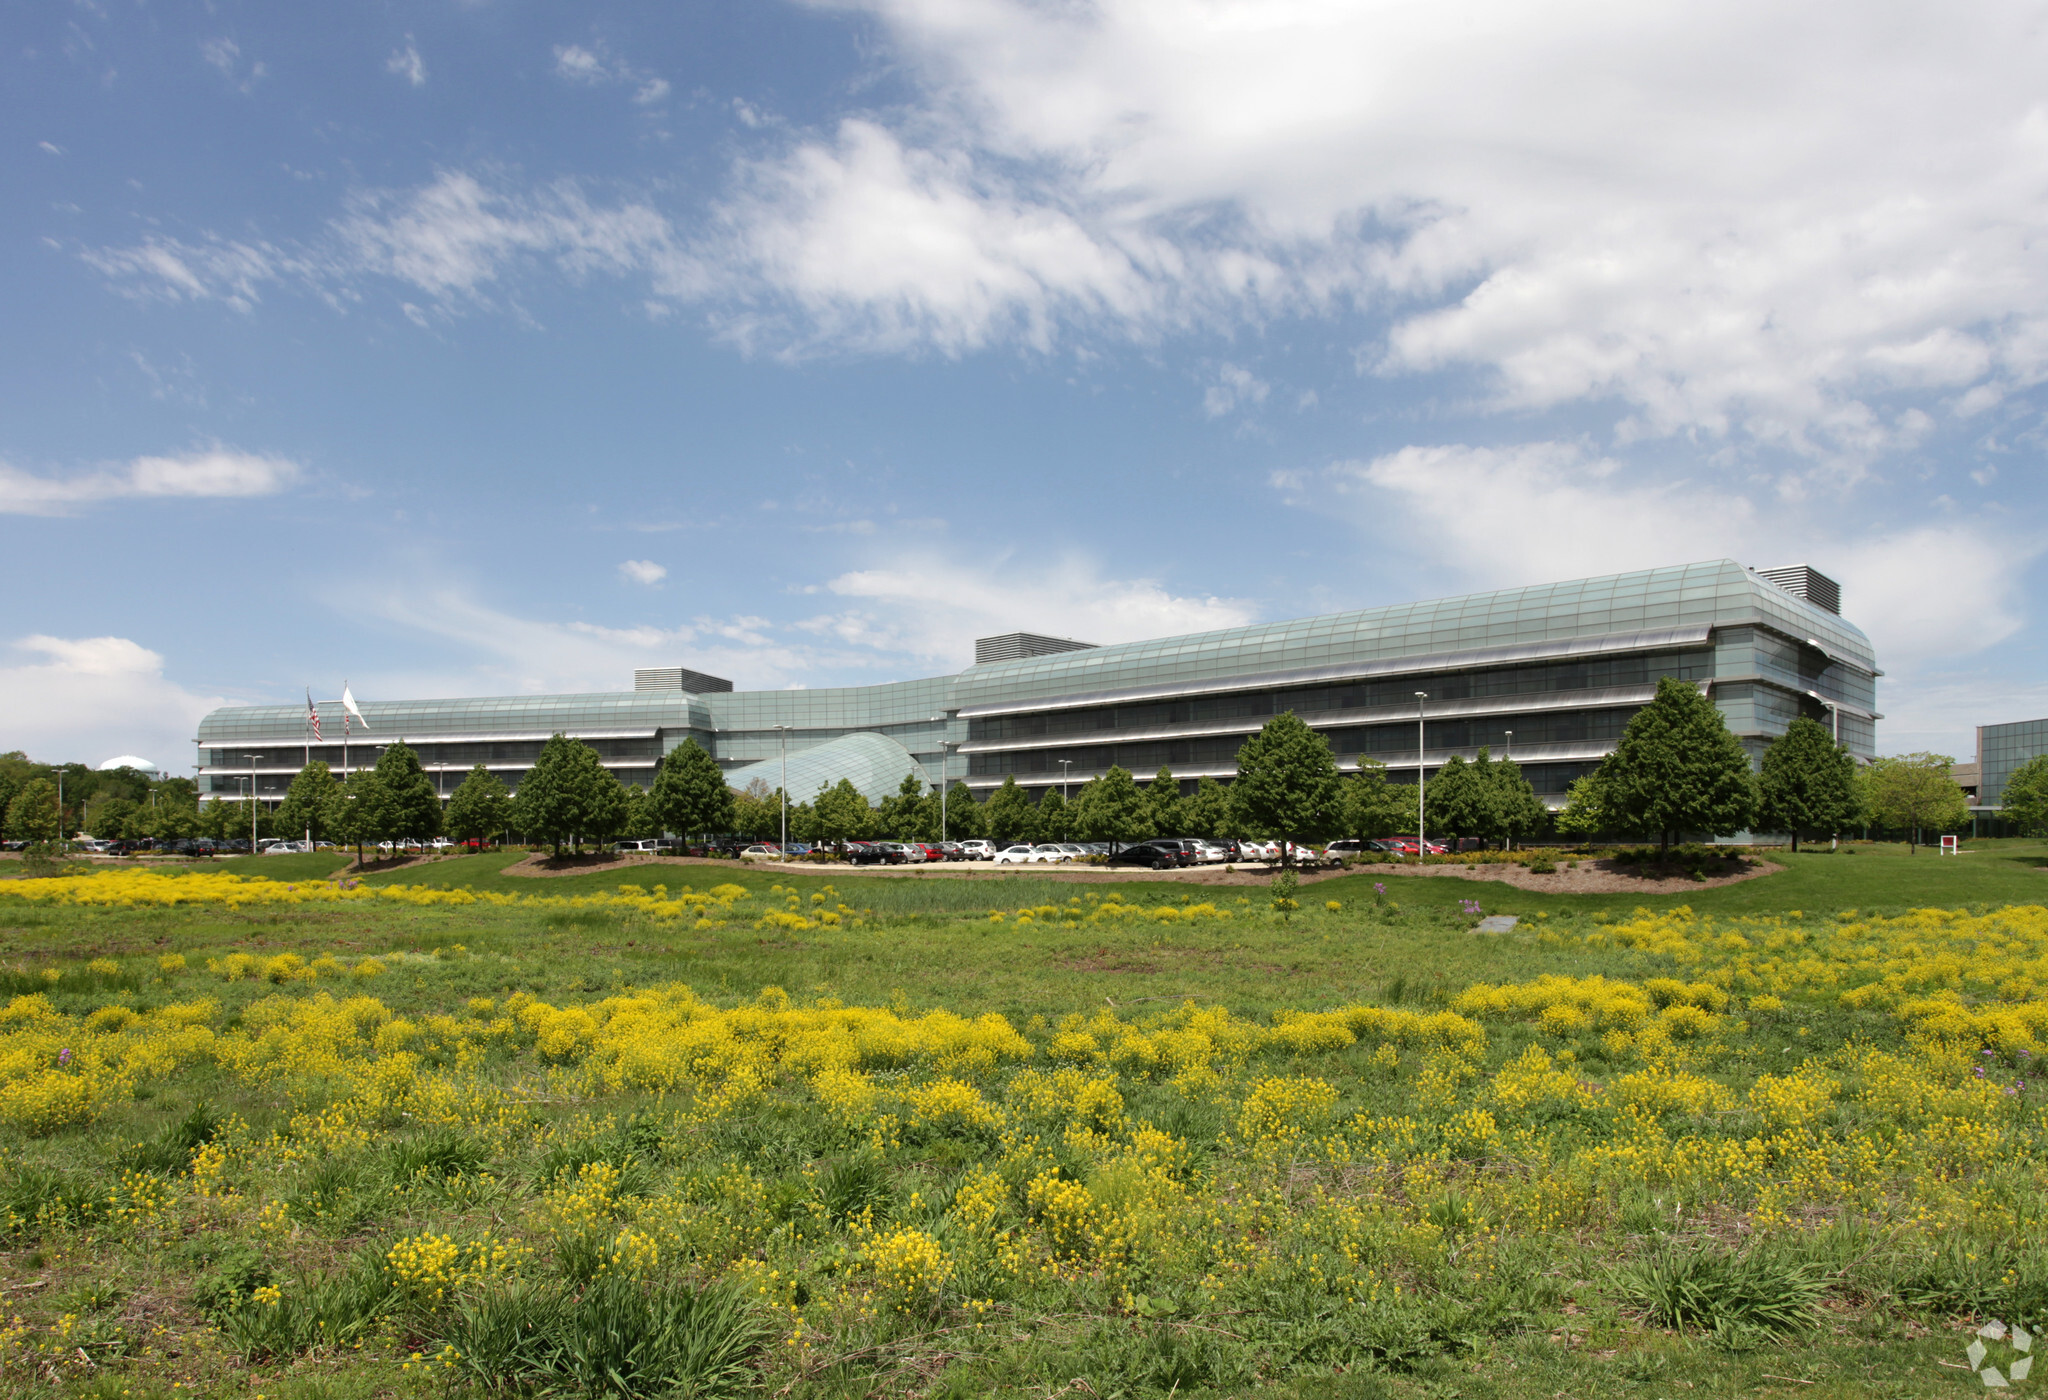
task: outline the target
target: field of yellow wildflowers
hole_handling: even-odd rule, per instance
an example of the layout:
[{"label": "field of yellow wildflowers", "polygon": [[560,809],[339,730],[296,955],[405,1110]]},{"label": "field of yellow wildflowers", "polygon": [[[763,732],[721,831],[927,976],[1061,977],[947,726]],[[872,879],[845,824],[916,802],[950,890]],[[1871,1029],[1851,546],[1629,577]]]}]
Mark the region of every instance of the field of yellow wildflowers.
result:
[{"label": "field of yellow wildflowers", "polygon": [[864,908],[853,881],[795,885],[712,873],[568,896],[120,871],[0,885],[0,1380],[9,1395],[344,1397],[483,1394],[1072,1395],[1937,1395],[1984,1389],[1964,1350],[1983,1323],[2048,1325],[2048,1162],[2034,1059],[2048,1053],[2048,909],[2033,905],[1827,913],[1555,915],[1488,937],[1464,913],[1307,898],[1298,912],[1145,884],[919,915]]}]

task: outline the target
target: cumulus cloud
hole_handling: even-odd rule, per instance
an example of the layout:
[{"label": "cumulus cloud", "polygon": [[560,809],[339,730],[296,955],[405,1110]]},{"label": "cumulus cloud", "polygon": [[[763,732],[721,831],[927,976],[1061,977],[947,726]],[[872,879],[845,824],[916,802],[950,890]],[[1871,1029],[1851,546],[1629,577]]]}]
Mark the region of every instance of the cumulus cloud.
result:
[{"label": "cumulus cloud", "polygon": [[11,645],[19,660],[0,666],[0,721],[14,746],[45,760],[96,762],[105,755],[150,753],[173,771],[182,771],[199,718],[226,702],[224,697],[197,695],[165,677],[163,656],[123,636],[64,638],[38,634],[17,638]]},{"label": "cumulus cloud", "polygon": [[0,463],[0,513],[39,515],[68,514],[82,506],[117,499],[152,498],[225,499],[267,496],[285,490],[301,477],[301,467],[287,459],[216,447],[175,456],[142,456],[121,467],[63,476],[39,476]]},{"label": "cumulus cloud", "polygon": [[663,566],[652,561],[640,560],[629,560],[621,563],[618,567],[619,572],[626,580],[643,585],[650,586],[657,584],[668,575],[668,570]]},{"label": "cumulus cloud", "polygon": [[[1381,542],[1397,541],[1474,588],[1522,585],[1565,576],[1615,572],[1725,556],[1754,567],[1805,562],[1843,583],[1845,615],[1869,634],[1885,667],[1899,671],[1992,647],[2022,626],[2016,567],[2043,548],[1984,521],[1935,519],[1857,533],[1846,532],[1823,511],[1803,512],[1730,486],[1708,474],[1655,480],[1574,443],[1542,442],[1503,447],[1417,446],[1366,461],[1338,462],[1313,483],[1354,502],[1359,523]],[[1302,477],[1289,479],[1297,492],[1312,483]],[[1389,529],[1390,508],[1401,525]]]},{"label": "cumulus cloud", "polygon": [[1205,390],[1203,402],[1205,413],[1210,417],[1221,417],[1241,405],[1262,404],[1268,397],[1270,386],[1242,367],[1225,363],[1219,370],[1216,382]]}]

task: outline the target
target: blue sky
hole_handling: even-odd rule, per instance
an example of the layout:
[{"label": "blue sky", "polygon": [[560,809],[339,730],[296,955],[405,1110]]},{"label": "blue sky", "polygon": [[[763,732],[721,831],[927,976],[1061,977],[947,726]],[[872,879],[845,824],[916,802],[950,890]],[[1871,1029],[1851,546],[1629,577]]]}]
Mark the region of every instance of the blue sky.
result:
[{"label": "blue sky", "polygon": [[182,770],[196,717],[216,704],[334,697],[345,676],[361,698],[625,688],[633,666],[684,663],[752,687],[862,683],[959,669],[977,635],[1024,628],[1106,642],[1713,556],[1832,573],[1887,668],[1881,747],[1971,752],[1971,725],[2048,714],[2041,658],[2043,375],[2048,372],[2048,109],[2038,93],[2048,39],[2026,5],[1732,3],[1622,12],[1597,4],[886,0],[807,4],[257,6],[50,2],[6,6],[0,352],[0,746],[86,762],[132,752]]}]

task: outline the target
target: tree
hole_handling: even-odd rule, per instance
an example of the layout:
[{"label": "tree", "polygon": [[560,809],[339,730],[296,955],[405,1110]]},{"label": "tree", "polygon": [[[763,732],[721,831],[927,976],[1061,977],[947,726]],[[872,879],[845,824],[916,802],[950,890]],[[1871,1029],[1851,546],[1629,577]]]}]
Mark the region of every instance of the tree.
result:
[{"label": "tree", "polygon": [[1800,717],[1765,751],[1757,781],[1757,826],[1766,831],[1788,831],[1795,852],[1802,829],[1834,833],[1855,824],[1859,808],[1855,759],[1834,740],[1828,728],[1811,718]]},{"label": "tree", "polygon": [[589,788],[580,754],[596,755],[585,744],[569,740],[559,732],[551,736],[519,785],[513,801],[514,824],[529,837],[537,836],[552,846],[554,856],[560,857],[564,844],[576,838],[584,828],[586,818],[585,805]]},{"label": "tree", "polygon": [[338,844],[353,845],[357,854],[357,864],[361,865],[364,842],[375,840],[382,821],[382,788],[373,769],[356,769],[343,780],[331,822],[333,838]]},{"label": "tree", "polygon": [[1142,841],[1156,834],[1156,806],[1150,800],[1150,792],[1139,790],[1129,770],[1113,765],[1103,776],[1085,785],[1070,808],[1072,830],[1082,841],[1107,842],[1119,845]]},{"label": "tree", "polygon": [[877,828],[885,838],[896,840],[916,840],[920,813],[919,808],[926,787],[922,775],[913,771],[905,775],[896,793],[882,800],[877,811]]},{"label": "tree", "polygon": [[1178,781],[1167,766],[1162,765],[1144,792],[1151,822],[1155,833],[1160,835],[1183,834],[1186,824],[1186,812]]},{"label": "tree", "polygon": [[1067,800],[1058,788],[1048,788],[1037,805],[1033,827],[1034,840],[1044,843],[1056,843],[1070,840],[1070,814]]},{"label": "tree", "polygon": [[987,834],[984,809],[964,782],[956,779],[947,793],[944,811],[944,824],[948,838],[955,841],[982,838]]},{"label": "tree", "polygon": [[91,835],[102,840],[121,840],[136,834],[137,808],[133,800],[120,796],[109,796],[102,799],[92,808],[88,830]]},{"label": "tree", "polygon": [[1385,765],[1375,759],[1361,758],[1356,775],[1343,783],[1343,831],[1361,841],[1378,840],[1400,831],[1414,817],[1414,804],[1405,786],[1389,783]]},{"label": "tree", "polygon": [[1967,824],[1969,817],[1966,798],[1950,773],[1953,761],[1949,756],[1923,752],[1877,759],[1863,773],[1865,797],[1871,817],[1881,826],[1909,832],[1909,853],[1916,852],[1921,832],[1953,830]]},{"label": "tree", "polygon": [[507,830],[510,824],[512,801],[506,785],[479,762],[469,772],[451,797],[446,810],[445,820],[448,831],[459,840],[486,840]]},{"label": "tree", "polygon": [[1467,764],[1461,755],[1453,755],[1427,783],[1426,818],[1428,831],[1457,837],[1489,835],[1493,823],[1489,809],[1494,795],[1484,773],[1474,764]]},{"label": "tree", "polygon": [[409,840],[424,841],[440,834],[442,827],[442,808],[432,780],[425,774],[414,751],[401,740],[386,746],[378,756],[375,768],[382,797],[378,811],[381,818],[376,836],[396,842]]},{"label": "tree", "polygon": [[7,810],[6,828],[9,839],[37,843],[59,840],[60,824],[57,814],[57,790],[53,781],[38,777],[21,784]]},{"label": "tree", "polygon": [[849,779],[842,778],[837,785],[827,788],[822,786],[812,805],[817,836],[820,840],[839,842],[865,839],[874,829],[876,818],[875,810]]},{"label": "tree", "polygon": [[289,834],[311,840],[327,839],[338,787],[328,765],[324,761],[315,760],[305,765],[294,778],[283,801],[274,815],[275,826]]},{"label": "tree", "polygon": [[1631,718],[1615,751],[1602,763],[1599,773],[1604,808],[1617,829],[1657,835],[1663,851],[1685,831],[1727,836],[1746,827],[1754,813],[1754,790],[1748,754],[1726,725],[1717,707],[1690,682],[1666,676],[1659,681],[1656,698]]},{"label": "tree", "polygon": [[[1549,811],[1512,759],[1504,758],[1487,765],[1486,780],[1492,792],[1490,810],[1495,824],[1492,834],[1501,841],[1503,850],[1513,840],[1543,829],[1551,819]],[[1479,761],[1485,766],[1487,755],[1482,748]]]},{"label": "tree", "polygon": [[156,784],[149,807],[139,814],[144,832],[162,843],[190,838],[199,832],[199,816],[197,808],[196,785],[189,779],[172,779]]},{"label": "tree", "polygon": [[663,829],[680,836],[721,834],[735,829],[734,796],[715,760],[693,739],[687,739],[664,757],[648,797],[649,810]]},{"label": "tree", "polygon": [[595,751],[591,750],[591,763],[601,777],[586,778],[585,817],[581,834],[588,837],[601,848],[619,839],[628,829],[634,818],[635,797],[639,789],[629,787],[597,761]]},{"label": "tree", "polygon": [[2026,834],[2036,834],[2048,825],[2048,754],[2029,759],[2008,777],[2001,796],[2001,815]]},{"label": "tree", "polygon": [[[1270,719],[1261,731],[1246,741],[1238,751],[1238,775],[1231,789],[1233,815],[1248,834],[1291,841],[1319,837],[1340,826],[1343,815],[1343,792],[1328,742],[1290,711]],[[1291,866],[1291,848],[1283,843],[1283,866]]]},{"label": "tree", "polygon": [[[10,761],[19,759],[19,754],[10,754],[0,759],[0,838],[18,839],[8,823],[8,815],[13,802],[29,779],[26,773],[17,770],[15,763]],[[24,759],[20,766],[25,770],[26,764]]]},{"label": "tree", "polygon": [[984,811],[989,838],[997,848],[1009,846],[1027,838],[1032,828],[1035,814],[1028,798],[1011,774],[991,796]]},{"label": "tree", "polygon": [[1231,835],[1233,824],[1231,818],[1228,790],[1211,776],[1204,776],[1197,781],[1195,793],[1182,798],[1181,826],[1188,835],[1205,839],[1213,839]]},{"label": "tree", "polygon": [[782,818],[782,797],[780,789],[770,790],[763,779],[751,780],[745,792],[735,795],[733,830],[757,842],[778,839]]},{"label": "tree", "polygon": [[1597,769],[1576,779],[1569,787],[1565,806],[1556,819],[1559,832],[1590,838],[1611,829],[1612,823],[1608,816]]}]

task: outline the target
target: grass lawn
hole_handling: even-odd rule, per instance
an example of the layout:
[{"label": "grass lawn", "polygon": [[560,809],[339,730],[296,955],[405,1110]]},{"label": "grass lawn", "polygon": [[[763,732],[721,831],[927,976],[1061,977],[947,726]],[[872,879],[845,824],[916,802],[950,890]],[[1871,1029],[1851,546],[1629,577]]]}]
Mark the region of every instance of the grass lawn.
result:
[{"label": "grass lawn", "polygon": [[[370,874],[373,899],[163,905],[57,902],[1,882],[0,1292],[19,1321],[0,1332],[0,1382],[10,1395],[315,1399],[599,1392],[610,1365],[633,1395],[682,1386],[774,1395],[1938,1396],[1985,1388],[1961,1364],[1968,1327],[1990,1315],[2048,1325],[2048,1121],[2026,1081],[2048,963],[2042,843],[1982,842],[1961,858],[1880,846],[1786,858],[1783,874],[1677,896],[1554,896],[1461,879],[1351,876],[1303,888],[1301,911],[1282,920],[1261,888],[800,875],[682,864],[628,872],[691,906],[615,897],[622,872],[537,880],[503,876],[504,853]],[[341,863],[328,855],[223,861],[202,871],[316,882]],[[1527,917],[1510,936],[1476,935],[1462,900]],[[1669,1270],[1692,1269],[1700,1314],[1667,1314]],[[1960,996],[1938,1036],[1914,999],[1948,987]],[[514,899],[442,903],[441,886]],[[729,1375],[704,1359],[729,1343],[742,1360]]]}]

